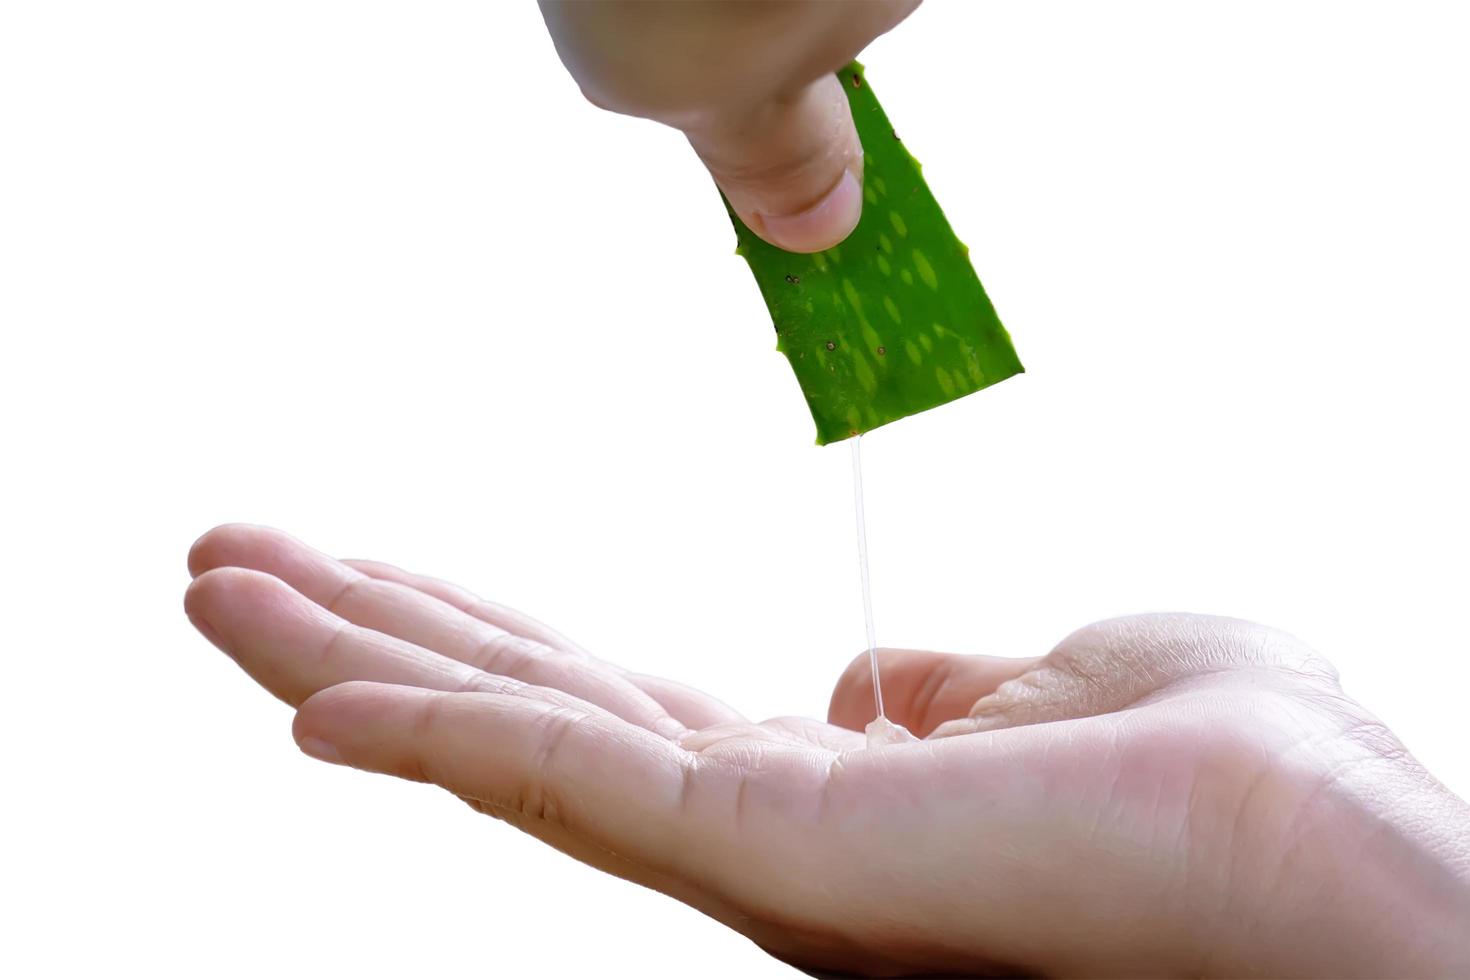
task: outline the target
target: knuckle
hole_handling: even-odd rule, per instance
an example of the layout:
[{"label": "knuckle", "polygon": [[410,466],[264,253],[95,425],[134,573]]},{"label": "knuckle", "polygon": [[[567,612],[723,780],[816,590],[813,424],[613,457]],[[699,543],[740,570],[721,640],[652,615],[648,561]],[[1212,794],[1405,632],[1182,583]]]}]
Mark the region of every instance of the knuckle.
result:
[{"label": "knuckle", "polygon": [[510,633],[502,633],[486,639],[468,660],[470,665],[488,673],[512,676],[525,670],[529,664],[545,656],[550,650],[535,641]]},{"label": "knuckle", "polygon": [[585,715],[571,708],[555,706],[543,713],[537,723],[538,732],[534,753],[529,765],[507,804],[509,808],[527,818],[561,827],[565,822],[565,813],[559,797],[554,788],[557,783],[555,773],[560,754],[572,732],[585,721]]}]

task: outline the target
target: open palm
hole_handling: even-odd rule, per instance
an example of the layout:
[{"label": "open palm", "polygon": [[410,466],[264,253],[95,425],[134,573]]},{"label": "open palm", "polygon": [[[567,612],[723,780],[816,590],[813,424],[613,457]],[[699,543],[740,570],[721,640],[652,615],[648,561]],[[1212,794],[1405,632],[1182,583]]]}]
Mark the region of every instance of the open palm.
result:
[{"label": "open palm", "polygon": [[[1175,615],[1114,620],[1074,633],[1045,658],[1007,659],[892,650],[881,653],[889,714],[925,740],[869,750],[860,731],[873,712],[865,656],[837,681],[828,722],[785,717],[754,724],[710,695],[608,664],[530,618],[444,583],[374,562],[339,562],[271,529],[234,525],[210,531],[192,549],[186,608],[195,625],[269,691],[298,708],[294,731],[304,751],[326,760],[438,784],[473,805],[596,867],[671,895],[737,929],[776,955],[802,966],[878,974],[1012,972],[1112,974],[1373,972],[1361,948],[1391,948],[1397,973],[1429,969],[1449,956],[1438,919],[1470,910],[1443,882],[1400,872],[1433,842],[1383,838],[1395,805],[1444,807],[1463,821],[1465,805],[1442,790],[1368,713],[1342,695],[1331,667],[1288,636],[1240,621]],[[1340,872],[1345,850],[1381,900],[1367,905]]]}]

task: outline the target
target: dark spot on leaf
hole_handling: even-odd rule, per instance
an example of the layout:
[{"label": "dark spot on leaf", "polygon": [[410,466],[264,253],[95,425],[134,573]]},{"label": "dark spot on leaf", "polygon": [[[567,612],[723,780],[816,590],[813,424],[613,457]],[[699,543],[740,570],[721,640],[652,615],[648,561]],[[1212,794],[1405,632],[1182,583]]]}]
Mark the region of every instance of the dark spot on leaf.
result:
[{"label": "dark spot on leaf", "polygon": [[835,342],[831,341],[827,341],[825,345],[828,351],[834,351],[836,347]]},{"label": "dark spot on leaf", "polygon": [[787,274],[785,277],[785,281],[790,284],[800,284],[800,279],[798,276]]},{"label": "dark spot on leaf", "polygon": [[851,77],[852,84],[854,88],[860,88],[862,83],[861,75],[855,72]]},{"label": "dark spot on leaf", "polygon": [[880,346],[876,348],[876,353],[880,356],[886,355],[886,347]]}]

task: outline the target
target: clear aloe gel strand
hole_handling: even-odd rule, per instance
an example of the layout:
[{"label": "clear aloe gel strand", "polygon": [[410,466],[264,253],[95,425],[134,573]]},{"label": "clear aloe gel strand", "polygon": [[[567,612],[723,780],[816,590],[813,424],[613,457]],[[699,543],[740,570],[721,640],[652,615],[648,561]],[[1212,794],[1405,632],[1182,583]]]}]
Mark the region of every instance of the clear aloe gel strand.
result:
[{"label": "clear aloe gel strand", "polygon": [[876,718],[866,728],[868,748],[917,740],[904,728],[887,719],[884,711],[879,664],[876,652],[876,634],[872,609],[861,459],[861,435],[851,439],[851,448],[858,555],[867,643],[871,669]]},{"label": "clear aloe gel strand", "polygon": [[868,648],[872,677],[876,717],[885,718],[876,648],[876,637],[871,599],[869,564],[867,549],[861,456],[861,436],[851,439],[851,450],[857,541],[862,599]]}]

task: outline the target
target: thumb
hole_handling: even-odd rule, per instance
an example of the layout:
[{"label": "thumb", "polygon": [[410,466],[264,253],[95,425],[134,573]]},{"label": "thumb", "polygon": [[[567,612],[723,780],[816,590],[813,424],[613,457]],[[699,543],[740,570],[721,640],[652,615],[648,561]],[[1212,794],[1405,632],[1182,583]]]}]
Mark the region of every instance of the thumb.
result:
[{"label": "thumb", "polygon": [[[1008,658],[895,649],[877,650],[886,715],[922,738],[944,722],[966,717],[977,700],[991,695],[1002,684],[1023,674],[1039,662],[1040,658]],[[860,732],[875,716],[870,658],[866,651],[853,660],[835,686],[829,709],[830,723]]]},{"label": "thumb", "polygon": [[714,116],[685,133],[739,218],[760,238],[784,250],[803,253],[818,252],[838,244],[852,232],[861,217],[863,152],[839,78],[829,73],[789,95],[766,101],[735,116]]}]

